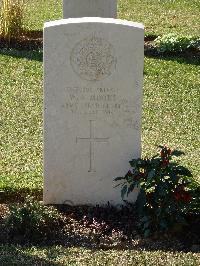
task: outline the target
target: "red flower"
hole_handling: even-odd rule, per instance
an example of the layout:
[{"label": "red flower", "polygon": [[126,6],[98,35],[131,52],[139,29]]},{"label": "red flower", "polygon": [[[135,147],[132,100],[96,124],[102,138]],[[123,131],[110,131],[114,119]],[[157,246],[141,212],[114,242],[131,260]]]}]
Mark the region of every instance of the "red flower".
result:
[{"label": "red flower", "polygon": [[162,167],[167,167],[169,163],[169,159],[164,158],[162,161]]},{"label": "red flower", "polygon": [[181,200],[181,196],[180,192],[176,192],[178,191],[174,192],[174,196],[177,201]]},{"label": "red flower", "polygon": [[172,152],[170,148],[169,147],[167,151],[169,156],[170,155],[171,155]]},{"label": "red flower", "polygon": [[133,178],[135,180],[139,180],[141,177],[139,174],[138,175],[134,175]]},{"label": "red flower", "polygon": [[133,179],[136,180],[138,180],[145,177],[145,173],[143,173],[139,172],[139,173],[133,175]]},{"label": "red flower", "polygon": [[191,200],[192,199],[190,194],[188,193],[190,192],[185,191],[183,195],[182,196],[183,201],[186,202],[190,202]]},{"label": "red flower", "polygon": [[172,152],[170,148],[168,148],[165,144],[164,149],[163,147],[160,153],[161,158],[165,158],[169,157],[169,154],[170,156]]},{"label": "red flower", "polygon": [[176,200],[177,201],[190,202],[192,198],[191,197],[190,193],[187,191],[181,190],[183,191],[176,191],[174,192],[174,196]]},{"label": "red flower", "polygon": [[165,157],[165,153],[163,149],[162,149],[160,153],[160,155],[162,158]]}]

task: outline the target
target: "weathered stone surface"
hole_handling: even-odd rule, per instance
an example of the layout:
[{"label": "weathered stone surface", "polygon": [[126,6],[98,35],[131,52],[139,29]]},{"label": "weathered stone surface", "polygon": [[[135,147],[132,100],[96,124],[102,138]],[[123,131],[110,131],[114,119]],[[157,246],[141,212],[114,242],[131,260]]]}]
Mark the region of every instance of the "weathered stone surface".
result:
[{"label": "weathered stone surface", "polygon": [[63,0],[63,17],[66,18],[72,18],[91,17],[95,17],[112,18],[116,18],[117,16],[117,0]]},{"label": "weathered stone surface", "polygon": [[[112,178],[123,175],[128,171],[130,159],[140,157],[141,153],[141,128],[142,90],[144,51],[144,30],[141,24],[119,20],[98,18],[84,18],[80,19],[69,19],[46,23],[44,29],[44,178],[44,202],[59,204],[105,204],[109,201],[113,205],[121,204],[120,188],[116,189]],[[133,200],[137,197],[137,193],[132,194]]]}]

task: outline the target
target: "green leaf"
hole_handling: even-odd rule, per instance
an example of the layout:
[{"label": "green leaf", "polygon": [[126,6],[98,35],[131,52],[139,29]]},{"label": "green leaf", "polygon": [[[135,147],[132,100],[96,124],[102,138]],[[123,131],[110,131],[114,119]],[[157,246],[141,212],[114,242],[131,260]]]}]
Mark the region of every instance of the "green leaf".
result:
[{"label": "green leaf", "polygon": [[149,237],[151,233],[150,229],[146,229],[144,232],[144,236],[145,238]]},{"label": "green leaf", "polygon": [[127,192],[127,185],[124,185],[121,191],[121,194],[122,200]]},{"label": "green leaf", "polygon": [[189,171],[190,170],[183,166],[177,166],[175,170],[176,173],[180,175],[186,175],[184,176],[192,177],[192,173]]},{"label": "green leaf", "polygon": [[117,186],[122,186],[127,183],[125,182],[121,183],[120,183],[114,186],[114,188],[119,187]]},{"label": "green leaf", "polygon": [[147,216],[145,216],[141,218],[141,222],[145,222],[143,223],[149,222],[149,217]]},{"label": "green leaf", "polygon": [[165,221],[167,220],[161,220],[160,223],[160,228],[163,230],[165,230],[168,226],[167,222]]},{"label": "green leaf", "polygon": [[151,223],[151,221],[149,219],[148,221],[144,223],[143,227],[144,229],[148,229]]},{"label": "green leaf", "polygon": [[170,179],[174,182],[172,183],[177,183],[179,179],[179,178],[173,170],[171,171],[170,169],[169,174]]},{"label": "green leaf", "polygon": [[129,161],[129,163],[131,166],[131,167],[135,168],[137,165],[137,159],[132,159],[134,160]]},{"label": "green leaf", "polygon": [[173,156],[180,157],[178,156],[185,155],[185,153],[181,151],[177,150],[173,150],[171,154]]},{"label": "green leaf", "polygon": [[146,193],[151,193],[155,191],[155,186],[153,186],[151,187],[146,189]]},{"label": "green leaf", "polygon": [[127,195],[128,197],[129,193],[133,191],[136,186],[134,181],[129,187],[127,191]]},{"label": "green leaf", "polygon": [[149,171],[147,178],[150,179],[152,179],[155,175],[155,171],[156,173],[155,169],[151,169],[153,170]]},{"label": "green leaf", "polygon": [[118,181],[124,179],[124,177],[117,177],[113,179],[115,180],[113,181]]},{"label": "green leaf", "polygon": [[[163,149],[165,147],[163,145],[159,145],[158,148]],[[160,38],[162,37],[158,37],[157,40]]]}]

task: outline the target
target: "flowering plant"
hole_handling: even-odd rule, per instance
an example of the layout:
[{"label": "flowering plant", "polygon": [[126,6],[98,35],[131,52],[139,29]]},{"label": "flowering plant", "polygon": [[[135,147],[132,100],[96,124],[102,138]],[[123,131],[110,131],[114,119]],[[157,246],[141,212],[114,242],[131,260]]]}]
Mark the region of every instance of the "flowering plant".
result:
[{"label": "flowering plant", "polygon": [[150,159],[147,158],[143,159],[134,159],[130,161],[131,168],[124,177],[118,177],[114,180],[118,182],[121,181],[117,186],[121,185],[121,195],[123,199],[127,196],[136,188],[140,188],[140,190],[136,203],[138,211],[143,232],[146,236],[155,231],[163,231],[177,223],[186,223],[184,216],[185,211],[193,200],[193,192],[191,188],[194,187],[195,182],[190,171],[186,168],[177,164],[177,163],[171,161],[173,156],[179,156],[183,154],[182,152],[175,150],[173,151],[166,146],[159,146],[161,149],[160,153]]}]

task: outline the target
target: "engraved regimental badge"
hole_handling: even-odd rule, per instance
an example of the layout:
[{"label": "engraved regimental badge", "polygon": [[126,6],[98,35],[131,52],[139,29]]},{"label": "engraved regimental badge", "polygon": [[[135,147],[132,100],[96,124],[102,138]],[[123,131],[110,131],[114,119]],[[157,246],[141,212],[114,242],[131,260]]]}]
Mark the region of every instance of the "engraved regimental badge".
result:
[{"label": "engraved regimental badge", "polygon": [[116,67],[117,60],[115,54],[114,47],[109,42],[102,38],[95,36],[91,36],[85,39],[84,39],[76,44],[71,53],[70,59],[71,65],[75,73],[80,77],[85,80],[92,81],[96,81],[104,79],[112,74]]}]

